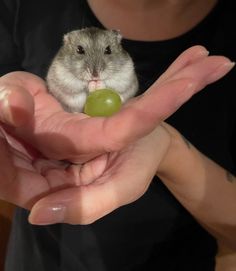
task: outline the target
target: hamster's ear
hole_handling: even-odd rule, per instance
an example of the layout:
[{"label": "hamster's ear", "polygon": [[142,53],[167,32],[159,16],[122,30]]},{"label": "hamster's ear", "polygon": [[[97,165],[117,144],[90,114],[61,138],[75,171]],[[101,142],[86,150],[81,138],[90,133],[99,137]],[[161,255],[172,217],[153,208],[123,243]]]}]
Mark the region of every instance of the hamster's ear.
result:
[{"label": "hamster's ear", "polygon": [[120,43],[122,39],[122,36],[119,30],[112,30],[112,31],[115,35],[117,39],[118,43]]},{"label": "hamster's ear", "polygon": [[64,35],[63,38],[63,42],[64,44],[70,42],[70,35],[68,33]]}]

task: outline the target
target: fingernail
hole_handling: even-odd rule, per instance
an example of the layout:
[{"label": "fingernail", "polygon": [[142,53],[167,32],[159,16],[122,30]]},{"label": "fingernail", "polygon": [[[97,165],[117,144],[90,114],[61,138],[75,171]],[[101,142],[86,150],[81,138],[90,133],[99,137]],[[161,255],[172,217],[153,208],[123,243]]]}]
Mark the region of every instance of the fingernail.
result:
[{"label": "fingernail", "polygon": [[59,223],[62,223],[64,220],[66,208],[64,205],[55,205],[48,207],[42,206],[36,207],[38,206],[33,207],[29,217],[29,221],[31,224],[40,225],[47,225]]},{"label": "fingernail", "polygon": [[215,71],[207,77],[207,82],[208,84],[217,80],[221,78],[225,75],[235,66],[235,62],[226,62],[217,67]]},{"label": "fingernail", "polygon": [[199,50],[196,54],[197,57],[202,58],[200,57],[205,57],[209,55],[209,51],[204,48],[204,49]]},{"label": "fingernail", "polygon": [[3,87],[0,87],[0,118],[2,122],[10,124],[14,124],[12,122],[11,114],[9,108],[9,102],[8,98],[11,92],[10,90],[5,87],[1,86]]}]

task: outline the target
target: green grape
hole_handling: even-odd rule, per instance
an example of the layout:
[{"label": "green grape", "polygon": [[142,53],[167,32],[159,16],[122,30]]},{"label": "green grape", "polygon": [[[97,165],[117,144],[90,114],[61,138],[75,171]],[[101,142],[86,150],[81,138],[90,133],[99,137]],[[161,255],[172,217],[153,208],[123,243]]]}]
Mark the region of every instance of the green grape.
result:
[{"label": "green grape", "polygon": [[119,111],[120,108],[122,103],[119,94],[115,91],[111,89],[98,89],[88,95],[84,108],[84,113],[88,115],[93,117],[96,116],[101,116],[106,117],[110,116]]}]

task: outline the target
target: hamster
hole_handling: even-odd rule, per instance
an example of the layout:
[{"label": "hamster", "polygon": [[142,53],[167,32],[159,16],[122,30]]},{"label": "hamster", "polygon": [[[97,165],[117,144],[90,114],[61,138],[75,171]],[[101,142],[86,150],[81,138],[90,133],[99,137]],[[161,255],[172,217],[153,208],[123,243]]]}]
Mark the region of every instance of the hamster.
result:
[{"label": "hamster", "polygon": [[108,88],[114,89],[120,96],[123,103],[135,95],[138,90],[138,82],[133,62],[130,56],[123,48],[121,44],[122,37],[118,31],[112,30],[105,30],[94,27],[90,27],[72,31],[64,35],[63,44],[54,58],[49,68],[46,78],[49,92],[60,102],[66,111],[71,112],[82,112],[88,94],[94,91],[95,89]]}]

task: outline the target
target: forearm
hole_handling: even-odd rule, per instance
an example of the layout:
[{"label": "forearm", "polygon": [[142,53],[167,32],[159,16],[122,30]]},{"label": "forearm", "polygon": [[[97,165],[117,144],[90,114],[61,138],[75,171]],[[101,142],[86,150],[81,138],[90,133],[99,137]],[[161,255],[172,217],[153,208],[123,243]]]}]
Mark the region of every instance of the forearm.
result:
[{"label": "forearm", "polygon": [[182,137],[176,130],[165,124],[163,124],[171,135],[172,140],[169,149],[160,166],[157,174],[162,180],[168,188],[185,208],[212,234],[227,245],[233,247],[236,251],[236,178],[229,173],[224,169],[202,154]]}]

